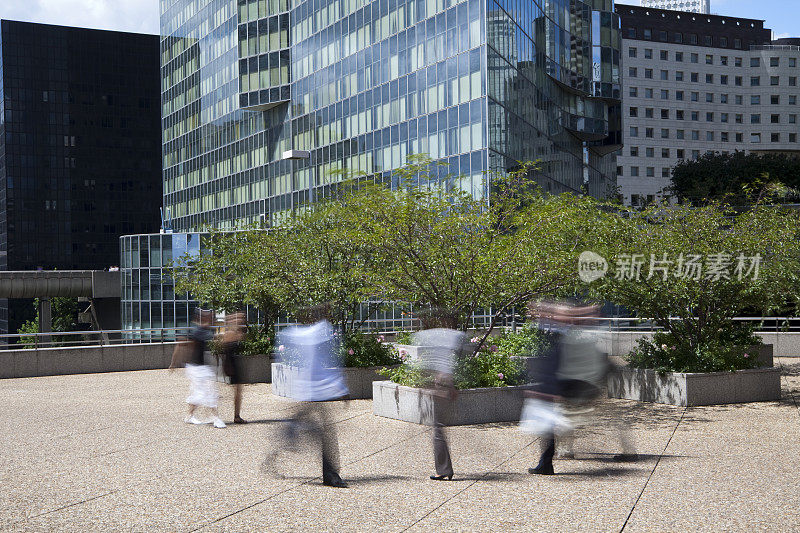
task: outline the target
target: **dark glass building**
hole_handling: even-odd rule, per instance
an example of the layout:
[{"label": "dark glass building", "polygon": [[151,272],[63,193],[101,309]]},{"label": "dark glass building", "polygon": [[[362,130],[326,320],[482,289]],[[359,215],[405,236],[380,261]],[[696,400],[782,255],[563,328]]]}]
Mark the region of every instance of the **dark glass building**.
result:
[{"label": "dark glass building", "polygon": [[[0,24],[0,232],[0,270],[69,269],[102,269],[119,264],[119,237],[123,234],[158,231],[161,199],[159,52],[159,36],[53,26],[3,20]],[[0,331],[16,332],[18,325],[32,313],[30,302],[16,300],[0,304]]]}]

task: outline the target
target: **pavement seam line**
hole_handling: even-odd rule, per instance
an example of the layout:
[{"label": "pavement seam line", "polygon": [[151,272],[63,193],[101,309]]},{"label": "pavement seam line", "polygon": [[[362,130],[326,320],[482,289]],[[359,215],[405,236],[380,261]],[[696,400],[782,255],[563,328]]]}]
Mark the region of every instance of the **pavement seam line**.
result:
[{"label": "pavement seam line", "polygon": [[[787,386],[787,390],[795,406],[798,410],[798,414],[800,415],[800,405],[798,405],[797,399],[794,394],[793,390],[788,380],[788,374],[781,377],[785,378],[785,382]],[[779,367],[782,374],[785,369],[783,363],[779,361]]]},{"label": "pavement seam line", "polygon": [[[293,485],[266,498],[251,504],[243,508],[237,510],[190,530],[190,533],[201,530],[213,525],[268,501],[276,497],[301,487],[315,480],[321,479],[321,475],[307,480],[300,483]],[[428,431],[428,427],[404,439],[398,441],[390,445],[371,453],[363,457],[345,464],[344,466],[350,466],[402,443],[412,439]],[[362,413],[333,423],[335,424],[350,420],[368,413]]]},{"label": "pavement seam line", "polygon": [[637,497],[620,530],[620,533],[624,531],[635,509],[657,468],[662,458],[665,454],[682,420],[688,409],[687,405],[683,410],[673,430],[662,451],[659,455],[638,496]]},{"label": "pavement seam line", "polygon": [[539,440],[537,437],[530,442],[512,454],[503,461],[493,467],[477,479],[474,480],[465,487],[455,493],[450,497],[446,499],[439,504],[406,528],[402,530],[404,532],[409,530],[415,526],[449,502],[466,491],[490,474],[495,472],[497,468],[501,467],[523,451]]}]

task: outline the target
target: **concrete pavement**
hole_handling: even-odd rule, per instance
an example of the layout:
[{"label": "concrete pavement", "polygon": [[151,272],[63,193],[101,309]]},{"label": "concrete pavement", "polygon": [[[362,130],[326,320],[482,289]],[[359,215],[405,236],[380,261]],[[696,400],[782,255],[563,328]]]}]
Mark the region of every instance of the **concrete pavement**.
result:
[{"label": "concrete pavement", "polygon": [[[556,476],[527,475],[539,452],[537,439],[521,434],[513,423],[448,428],[456,476],[453,482],[428,481],[434,469],[427,427],[374,417],[368,400],[336,403],[332,408],[339,436],[343,477],[351,484],[348,490],[321,486],[319,458],[307,449],[281,454],[267,472],[260,465],[275,447],[293,404],[269,394],[269,385],[246,386],[243,415],[255,423],[221,430],[183,423],[187,385],[181,372],[149,371],[0,380],[0,487],[0,530],[17,531],[260,531],[320,530],[367,531],[557,531],[800,530],[800,359],[779,359],[775,364],[784,366],[783,397],[780,402],[696,408],[681,408],[616,400],[604,402],[593,425],[581,431],[575,445],[577,460],[555,461]],[[632,432],[643,460],[632,464],[615,464],[610,457],[620,450],[613,424],[621,418]],[[226,422],[232,419],[232,391],[224,385],[221,413]]]}]

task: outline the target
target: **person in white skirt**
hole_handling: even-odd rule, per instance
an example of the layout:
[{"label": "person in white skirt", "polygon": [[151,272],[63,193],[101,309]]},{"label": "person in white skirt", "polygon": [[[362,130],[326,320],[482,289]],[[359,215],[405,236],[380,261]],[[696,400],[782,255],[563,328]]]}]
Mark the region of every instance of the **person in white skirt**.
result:
[{"label": "person in white skirt", "polygon": [[[213,332],[211,328],[212,313],[198,310],[197,320],[188,337],[187,342],[177,346],[170,369],[176,368],[182,361],[185,365],[185,372],[190,384],[190,393],[186,400],[189,410],[184,422],[192,424],[203,424],[211,422],[215,428],[226,428],[225,424],[218,416],[217,407],[219,398],[214,367],[206,363],[205,354],[208,343],[213,337]],[[198,407],[204,407],[210,411],[211,416],[210,420],[203,420],[197,417],[196,412]]]}]

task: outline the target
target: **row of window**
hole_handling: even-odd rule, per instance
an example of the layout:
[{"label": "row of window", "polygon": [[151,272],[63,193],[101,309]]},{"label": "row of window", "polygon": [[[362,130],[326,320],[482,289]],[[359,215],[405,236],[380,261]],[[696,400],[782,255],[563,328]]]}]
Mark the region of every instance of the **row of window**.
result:
[{"label": "row of window", "polygon": [[[775,68],[781,66],[781,57],[774,56],[769,58],[769,67]],[[761,57],[750,57],[750,67],[757,68],[761,67]],[[643,48],[643,55],[644,59],[654,59],[654,50],[649,48]],[[685,52],[679,51],[673,53],[674,62],[684,62]],[[659,50],[659,59],[665,61],[669,61],[670,53],[668,50]],[[715,65],[714,54],[705,54],[704,60],[706,65]],[[729,55],[719,56],[719,65],[726,66],[730,65]],[[639,49],[635,47],[628,47],[628,56],[631,58],[637,58]],[[700,53],[688,53],[690,63],[699,63]],[[786,62],[790,68],[797,68],[797,57],[788,57]],[[733,57],[733,66],[738,67],[743,67],[743,57]]]},{"label": "row of window", "polygon": [[[674,116],[675,120],[686,120],[686,114],[685,110],[677,109]],[[671,118],[671,110],[661,108],[659,118],[667,120]],[[690,121],[700,121],[700,111],[690,111],[688,116]],[[750,114],[750,124],[761,124],[761,114]],[[780,114],[770,114],[770,124],[780,124],[782,123]],[[717,114],[714,112],[706,111],[705,116],[705,122],[714,122]],[[786,114],[786,123],[791,124],[797,124],[797,114]],[[644,118],[655,118],[655,110],[652,108],[644,108]],[[719,121],[723,123],[729,123],[731,113],[724,113],[719,113]],[[639,107],[629,107],[629,117],[639,117]],[[744,124],[744,114],[733,114],[735,124]]]},{"label": "row of window", "polygon": [[[686,101],[686,92],[683,90],[674,90],[675,101]],[[644,88],[642,94],[643,98],[651,99],[655,98],[654,88]],[[700,102],[700,92],[696,91],[689,91],[689,102]],[[782,99],[780,95],[770,95],[770,105],[780,105]],[[660,89],[660,99],[665,100],[670,100],[670,89]],[[629,89],[629,97],[639,97],[639,88],[632,85]],[[705,102],[710,103],[715,103],[715,93],[705,92]],[[719,95],[719,102],[723,104],[730,103],[729,94],[723,93]],[[751,95],[751,105],[761,105],[761,95]],[[797,105],[797,95],[786,95],[788,105]],[[733,103],[737,105],[743,105],[744,100],[742,95],[734,95],[734,99]]]},{"label": "row of window", "polygon": [[[682,129],[676,129],[674,138],[680,140],[686,140],[699,141],[701,138],[699,130],[689,130],[689,135],[686,134],[686,130]],[[729,132],[724,132],[706,131],[705,141],[709,142],[713,142],[717,140],[717,132],[719,135],[718,142],[731,142],[731,137]],[[784,138],[780,132],[774,132],[770,134],[770,142],[777,143],[782,142]],[[637,139],[640,135],[640,128],[632,125],[629,130],[629,137]],[[667,128],[660,128],[660,139],[671,139],[671,130]],[[655,128],[648,127],[644,129],[644,138],[655,138]],[[750,140],[751,143],[761,143],[761,133],[751,133]],[[788,143],[797,143],[797,133],[792,132],[788,134]],[[743,133],[737,132],[732,142],[743,143]]]},{"label": "row of window", "polygon": [[[682,82],[686,80],[684,71],[674,71],[674,81]],[[769,76],[769,86],[777,86],[781,85],[780,76]],[[750,86],[761,86],[761,76],[752,76],[750,79]],[[638,77],[639,69],[636,67],[628,67],[628,76],[632,78]],[[654,71],[652,68],[644,68],[643,73],[645,79],[653,79]],[[664,69],[659,70],[660,80],[665,81],[669,81],[669,71]],[[715,75],[711,73],[705,73],[705,83],[710,84],[715,83]],[[699,73],[695,72],[691,72],[688,82],[699,83]],[[797,86],[797,76],[789,76],[783,79],[788,80],[788,86]],[[724,85],[729,85],[729,75],[719,75],[719,84]],[[743,76],[734,76],[734,86],[743,86]]]},{"label": "row of window", "polygon": [[[649,28],[634,28],[628,27],[623,29],[623,37],[627,39],[633,39],[654,40],[654,34],[660,42],[673,42],[677,44],[685,43],[692,45],[715,46],[715,39],[710,35],[703,35],[702,39],[695,33],[672,32],[670,37],[670,32],[663,30],[656,32]],[[731,40],[726,36],[718,36],[716,40],[716,47],[723,48],[729,48],[731,44],[734,49],[742,49],[742,41],[739,37]]]}]

